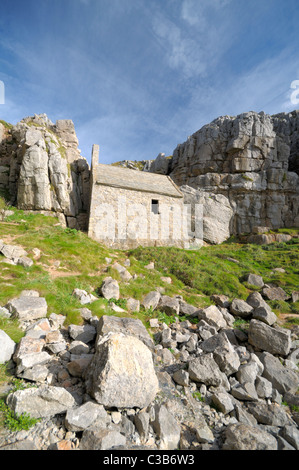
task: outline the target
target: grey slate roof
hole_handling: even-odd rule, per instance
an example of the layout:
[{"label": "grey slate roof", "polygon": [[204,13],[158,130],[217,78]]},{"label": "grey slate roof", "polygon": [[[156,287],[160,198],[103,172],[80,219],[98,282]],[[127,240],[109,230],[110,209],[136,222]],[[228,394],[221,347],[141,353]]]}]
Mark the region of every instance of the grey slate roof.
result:
[{"label": "grey slate roof", "polygon": [[184,196],[169,176],[135,170],[103,164],[97,164],[95,170],[95,184],[118,188],[154,193],[174,197],[181,198]]}]

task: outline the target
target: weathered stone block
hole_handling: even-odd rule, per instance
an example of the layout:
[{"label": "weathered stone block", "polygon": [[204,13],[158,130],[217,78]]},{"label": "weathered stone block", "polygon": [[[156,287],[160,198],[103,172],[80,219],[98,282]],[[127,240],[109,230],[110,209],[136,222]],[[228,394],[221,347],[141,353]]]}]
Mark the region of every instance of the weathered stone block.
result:
[{"label": "weathered stone block", "polygon": [[45,298],[39,297],[31,297],[25,296],[9,301],[6,306],[13,316],[18,318],[23,321],[28,320],[30,321],[45,317],[46,317],[47,313],[47,304]]},{"label": "weathered stone block", "polygon": [[286,356],[290,351],[291,346],[292,342],[291,340],[290,331],[280,328],[274,328],[267,325],[263,322],[254,319],[250,322],[248,334],[249,343],[255,347],[268,352],[272,354],[276,354]]},{"label": "weathered stone block", "polygon": [[99,403],[109,408],[135,408],[133,407],[143,408],[149,405],[155,397],[158,390],[158,382],[153,364],[152,354],[148,348],[138,339],[132,336],[127,336],[117,333],[110,333],[102,338],[98,343],[95,355],[87,371],[86,378],[86,385],[88,393]]}]

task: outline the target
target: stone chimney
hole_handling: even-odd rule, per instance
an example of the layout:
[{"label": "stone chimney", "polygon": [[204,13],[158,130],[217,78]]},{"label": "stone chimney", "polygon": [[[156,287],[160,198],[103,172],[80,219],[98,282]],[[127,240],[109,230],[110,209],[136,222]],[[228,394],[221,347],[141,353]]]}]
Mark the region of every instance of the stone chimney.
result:
[{"label": "stone chimney", "polygon": [[99,145],[94,144],[92,148],[91,166],[91,170],[94,170],[99,162]]}]

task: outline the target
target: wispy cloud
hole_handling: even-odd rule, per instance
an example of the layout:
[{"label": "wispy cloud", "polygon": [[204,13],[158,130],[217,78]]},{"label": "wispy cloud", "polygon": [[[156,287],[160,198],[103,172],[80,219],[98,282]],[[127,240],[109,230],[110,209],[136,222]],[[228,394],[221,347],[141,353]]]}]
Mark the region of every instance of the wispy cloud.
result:
[{"label": "wispy cloud", "polygon": [[[12,13],[9,0],[1,0],[7,8],[2,8],[0,26],[3,31],[0,40],[0,79],[5,82],[6,104],[1,106],[1,118],[14,122],[32,113],[46,112],[53,121],[57,119],[73,119],[83,155],[89,158],[92,144],[100,144],[102,161],[106,163],[124,159],[152,159],[160,152],[170,154],[179,142],[219,115],[229,114],[233,115],[250,110],[264,110],[270,113],[290,109],[291,82],[299,78],[299,65],[295,48],[299,13],[294,0],[278,1],[256,0],[247,3],[228,0],[136,0],[132,1],[116,0],[44,0],[37,5],[35,0],[27,0],[26,5]],[[292,5],[292,15],[284,13]]]},{"label": "wispy cloud", "polygon": [[165,58],[169,66],[174,69],[182,76],[187,79],[205,77],[217,63],[224,51],[230,46],[232,38],[231,34],[228,34],[226,17],[224,17],[220,11],[231,0],[203,0],[199,2],[195,0],[183,0],[180,9],[180,15],[176,19],[170,18],[161,11],[157,12],[153,17],[153,30],[165,51]]},{"label": "wispy cloud", "polygon": [[229,4],[233,0],[201,0],[200,2],[197,0],[182,0],[181,14],[182,18],[188,23],[193,26],[195,25],[203,31],[205,31],[209,25],[209,22],[207,21],[207,17],[209,13],[213,12],[213,14],[218,13],[220,9],[222,9]]},{"label": "wispy cloud", "polygon": [[243,112],[254,111],[258,112],[263,111],[269,114],[292,111],[299,106],[291,102],[291,94],[294,90],[290,88],[293,80],[299,79],[299,59],[294,60],[294,54],[289,50],[285,50],[273,58],[265,60],[253,67],[233,77],[220,78],[213,84],[206,84],[203,90],[201,84],[195,86],[190,93],[188,105],[180,111],[180,115],[175,117],[173,127],[177,126],[179,130],[180,141],[184,141],[190,135],[219,116],[228,115],[234,116]]}]

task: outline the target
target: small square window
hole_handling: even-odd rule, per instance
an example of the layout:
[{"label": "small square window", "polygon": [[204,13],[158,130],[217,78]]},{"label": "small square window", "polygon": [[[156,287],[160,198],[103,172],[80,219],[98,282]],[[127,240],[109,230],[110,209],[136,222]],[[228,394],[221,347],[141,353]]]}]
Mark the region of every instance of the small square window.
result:
[{"label": "small square window", "polygon": [[157,214],[159,214],[159,201],[153,199],[151,203],[151,209],[152,213]]}]

